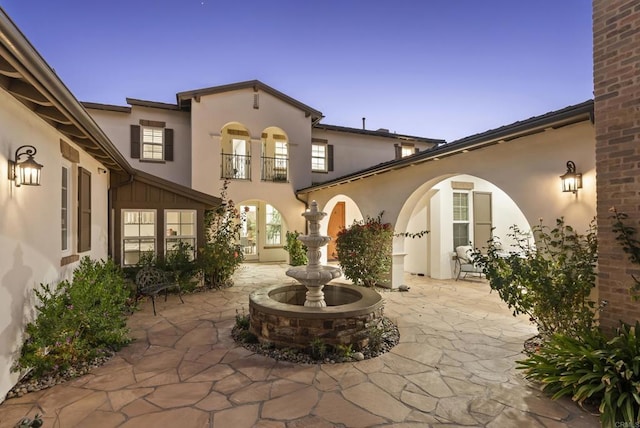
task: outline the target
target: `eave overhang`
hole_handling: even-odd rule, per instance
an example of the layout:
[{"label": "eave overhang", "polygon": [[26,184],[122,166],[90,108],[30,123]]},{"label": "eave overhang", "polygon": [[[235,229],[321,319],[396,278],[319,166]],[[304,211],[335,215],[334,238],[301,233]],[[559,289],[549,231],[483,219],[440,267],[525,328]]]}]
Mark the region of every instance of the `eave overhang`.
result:
[{"label": "eave overhang", "polygon": [[593,99],[585,102],[511,124],[467,137],[420,152],[414,155],[380,164],[363,170],[328,181],[297,190],[298,196],[359,180],[371,176],[378,175],[431,161],[436,161],[449,157],[499,144],[506,143],[524,137],[586,121],[594,122],[594,106]]},{"label": "eave overhang", "polygon": [[111,170],[132,173],[133,169],[126,160],[78,101],[17,27],[2,8],[0,8],[0,86],[51,126],[80,147]]}]

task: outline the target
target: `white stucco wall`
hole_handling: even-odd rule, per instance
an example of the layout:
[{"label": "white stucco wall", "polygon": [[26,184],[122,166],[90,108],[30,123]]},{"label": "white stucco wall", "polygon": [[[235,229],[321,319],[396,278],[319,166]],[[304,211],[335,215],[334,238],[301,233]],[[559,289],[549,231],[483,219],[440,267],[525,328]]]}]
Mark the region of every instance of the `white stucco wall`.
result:
[{"label": "white stucco wall", "polygon": [[[251,140],[251,180],[231,180],[228,195],[237,205],[249,201],[259,200],[271,204],[279,210],[289,230],[305,231],[304,219],[301,215],[305,208],[304,203],[296,199],[295,189],[311,185],[311,117],[305,117],[305,113],[297,108],[265,92],[259,91],[259,109],[253,109],[254,93],[252,89],[241,90],[202,96],[199,102],[193,100],[191,114],[192,142],[192,187],[197,190],[214,195],[218,195],[223,184],[220,168],[221,164],[221,131],[224,126],[232,122],[240,123],[249,131]],[[289,183],[261,181],[261,135],[264,130],[274,126],[282,129],[288,138],[289,158]],[[287,253],[272,248],[267,251],[260,251],[261,261],[287,261]]]},{"label": "white stucco wall", "polygon": [[[595,138],[593,125],[587,121],[556,129],[552,129],[507,142],[404,168],[316,191],[305,195],[309,200],[316,199],[321,207],[337,195],[343,194],[349,196],[357,205],[364,215],[376,215],[381,211],[385,210],[385,220],[393,223],[398,231],[408,230],[413,213],[424,194],[443,180],[463,174],[485,180],[503,191],[520,209],[524,215],[524,224],[536,224],[539,218],[543,218],[546,224],[553,225],[556,218],[564,217],[566,222],[580,231],[586,230],[596,211],[595,168]],[[451,269],[451,261],[441,255],[452,252],[450,223],[444,224],[450,204],[445,193],[439,191],[430,198],[431,222],[429,267],[433,276],[446,278]],[[559,176],[564,173],[566,160],[572,160],[583,175],[583,187],[576,195],[561,192]],[[506,236],[506,230],[513,222],[508,219],[511,214],[507,211],[502,212],[501,200],[494,200],[494,223],[504,224],[495,233],[500,236]],[[394,243],[394,252],[403,253],[413,245],[397,239]],[[441,247],[436,249],[435,243],[440,243]]]},{"label": "white stucco wall", "polygon": [[[4,396],[18,379],[18,373],[10,373],[10,368],[20,348],[24,326],[33,314],[33,288],[43,283],[55,283],[63,279],[68,279],[77,263],[60,267],[62,257],[60,216],[61,208],[61,172],[62,158],[60,150],[60,141],[63,136],[4,91],[0,89],[0,208],[0,312],[0,398]],[[108,174],[97,172],[104,166],[81,150],[79,165],[91,172],[92,192],[92,233],[91,250],[79,255],[104,260],[107,256],[107,196]],[[13,182],[7,180],[8,160],[14,158],[15,149],[24,144],[31,144],[38,150],[34,160],[43,165],[40,187],[28,186],[15,187]],[[73,231],[77,224],[77,217],[73,209]],[[77,175],[74,179],[74,190],[77,191]],[[71,248],[77,248],[74,235]],[[77,149],[70,141],[64,140]]]},{"label": "white stucco wall", "polygon": [[[324,182],[385,162],[395,160],[395,149],[394,144],[401,144],[400,140],[396,141],[392,139],[359,134],[314,128],[312,132],[312,137],[325,140],[334,147],[334,170],[323,173],[312,172],[312,179],[314,183]],[[416,142],[415,147],[422,151],[431,146],[431,144]]]},{"label": "white stucco wall", "polygon": [[[191,127],[189,113],[159,108],[142,107],[133,105],[130,113],[93,109],[86,108],[88,112],[131,165],[135,168],[184,186],[191,187]],[[167,128],[174,129],[174,160],[157,162],[130,158],[130,125],[139,125],[140,120],[147,120],[165,122]]]}]

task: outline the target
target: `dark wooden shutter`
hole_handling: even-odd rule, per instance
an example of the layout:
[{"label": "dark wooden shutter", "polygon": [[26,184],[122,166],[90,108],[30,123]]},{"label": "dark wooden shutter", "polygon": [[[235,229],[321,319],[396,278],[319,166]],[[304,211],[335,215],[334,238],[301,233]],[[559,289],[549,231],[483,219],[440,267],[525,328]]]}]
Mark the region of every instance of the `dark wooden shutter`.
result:
[{"label": "dark wooden shutter", "polygon": [[83,252],[91,250],[91,173],[82,167],[78,167],[78,172],[78,252]]},{"label": "dark wooden shutter", "polygon": [[138,125],[130,125],[131,154],[131,158],[136,159],[140,159],[140,126]]},{"label": "dark wooden shutter", "polygon": [[328,167],[328,171],[333,171],[334,169],[334,154],[333,145],[327,145],[327,153]]},{"label": "dark wooden shutter", "polygon": [[164,131],[164,160],[169,161],[174,161],[174,146],[173,129],[166,128]]},{"label": "dark wooden shutter", "polygon": [[394,145],[395,154],[395,158],[396,160],[401,158],[402,156],[402,149],[401,145],[397,144]]},{"label": "dark wooden shutter", "polygon": [[414,150],[414,153],[419,153],[420,149],[416,147]]}]

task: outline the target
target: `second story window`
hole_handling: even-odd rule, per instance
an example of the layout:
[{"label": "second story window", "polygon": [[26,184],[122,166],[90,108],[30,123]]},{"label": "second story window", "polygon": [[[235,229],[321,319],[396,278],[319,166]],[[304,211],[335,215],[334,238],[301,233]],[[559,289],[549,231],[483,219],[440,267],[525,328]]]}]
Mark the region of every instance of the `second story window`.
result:
[{"label": "second story window", "polygon": [[142,127],[142,159],[153,160],[163,160],[163,139],[164,130],[161,128],[148,127]]},{"label": "second story window", "polygon": [[415,147],[412,145],[407,145],[403,144],[401,147],[401,157],[405,157],[413,155],[415,152]]},{"label": "second story window", "polygon": [[327,143],[312,143],[312,172],[328,172],[327,164],[328,166],[327,151]]},{"label": "second story window", "polygon": [[152,121],[148,120],[140,120],[140,125],[130,125],[130,136],[131,140],[130,155],[131,159],[139,159],[143,161],[161,162],[166,161],[173,161],[173,135],[174,137],[173,129],[167,128],[165,122]]},{"label": "second story window", "polygon": [[282,170],[286,171],[287,165],[287,158],[288,156],[286,142],[275,141],[275,170]]}]

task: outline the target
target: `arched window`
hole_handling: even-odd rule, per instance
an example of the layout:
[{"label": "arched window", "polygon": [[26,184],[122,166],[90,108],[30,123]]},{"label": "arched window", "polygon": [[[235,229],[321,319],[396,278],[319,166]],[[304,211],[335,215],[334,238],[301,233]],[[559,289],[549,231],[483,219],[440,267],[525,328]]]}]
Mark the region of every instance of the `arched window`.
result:
[{"label": "arched window", "polygon": [[242,125],[238,123],[232,123],[223,127],[221,134],[221,178],[226,179],[238,179],[251,180],[251,154],[250,143],[251,141],[249,131]]},{"label": "arched window", "polygon": [[262,181],[285,182],[289,182],[288,171],[288,167],[289,155],[288,150],[289,146],[287,137],[283,130],[277,127],[269,127],[264,130],[262,134]]}]

